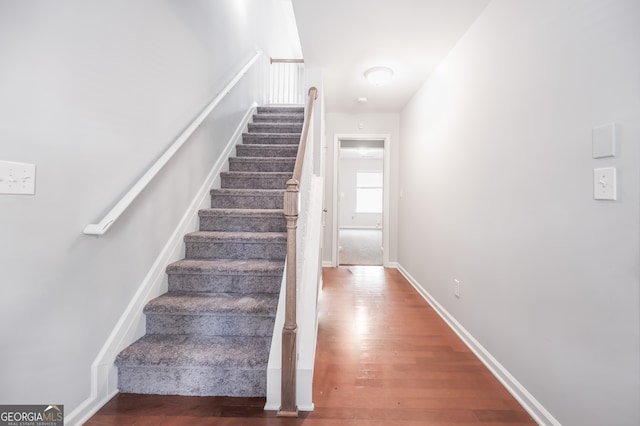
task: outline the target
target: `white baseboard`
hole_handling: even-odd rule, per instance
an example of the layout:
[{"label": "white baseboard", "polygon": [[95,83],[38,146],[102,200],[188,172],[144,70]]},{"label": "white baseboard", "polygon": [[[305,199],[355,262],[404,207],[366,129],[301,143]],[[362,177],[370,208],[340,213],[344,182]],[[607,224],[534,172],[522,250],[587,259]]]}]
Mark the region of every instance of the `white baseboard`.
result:
[{"label": "white baseboard", "polygon": [[[390,268],[394,269],[398,268],[398,263],[396,262],[390,262],[386,265],[383,266],[386,268]],[[333,263],[330,261],[323,261],[322,264],[323,269],[325,267],[330,268],[334,267]]]},{"label": "white baseboard", "polygon": [[184,257],[183,237],[187,233],[198,229],[198,209],[210,206],[210,190],[216,186],[219,177],[235,147],[241,140],[243,133],[258,105],[254,103],[247,112],[194,198],[176,228],[140,285],[91,367],[91,395],[65,418],[65,425],[82,425],[117,393],[117,369],[113,363],[118,353],[143,335],[145,331],[145,320],[142,310],[148,301],[166,291],[167,278],[165,272],[167,265]]},{"label": "white baseboard", "polygon": [[[390,262],[386,265],[383,266],[386,268],[390,268],[394,269],[398,268],[398,263],[396,262]],[[330,261],[323,261],[322,264],[323,269],[325,267],[330,268],[334,267],[333,263]]]},{"label": "white baseboard", "polygon": [[[296,398],[298,411],[306,412],[310,412],[314,411],[315,406],[312,400],[313,369],[303,369],[297,368]],[[281,373],[281,368],[272,368],[267,372],[271,377],[271,391],[276,393],[270,398],[268,394],[264,409],[266,411],[279,411],[281,399],[280,397],[281,383],[280,379]]]},{"label": "white baseboard", "polygon": [[562,426],[526,389],[523,385],[518,382],[506,369],[441,305],[414,279],[402,265],[398,264],[398,269],[401,273],[419,293],[433,308],[439,315],[502,384],[533,418],[539,425]]}]

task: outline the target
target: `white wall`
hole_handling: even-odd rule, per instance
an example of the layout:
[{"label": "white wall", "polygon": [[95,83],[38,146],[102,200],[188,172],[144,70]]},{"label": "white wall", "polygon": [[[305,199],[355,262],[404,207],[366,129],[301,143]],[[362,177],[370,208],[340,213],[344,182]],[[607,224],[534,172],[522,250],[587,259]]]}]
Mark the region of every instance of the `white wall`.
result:
[{"label": "white wall", "polygon": [[0,267],[4,291],[0,300],[0,377],[0,402],[5,403],[60,403],[70,412],[89,396],[91,364],[229,138],[253,102],[259,101],[264,79],[259,67],[225,99],[210,119],[103,238],[83,236],[83,227],[100,219],[258,49],[280,57],[294,55],[286,34],[276,33],[282,9],[281,0],[185,1],[175,0],[33,1],[25,2],[0,0],[0,159],[37,164],[36,196],[0,195]]},{"label": "white wall", "polygon": [[[392,113],[384,114],[355,114],[327,113],[325,117],[326,129],[326,142],[327,146],[326,154],[325,189],[325,207],[329,212],[333,212],[333,170],[334,148],[334,139],[336,134],[354,134],[371,135],[390,134],[390,148],[388,153],[390,161],[390,204],[389,233],[390,237],[389,246],[389,261],[394,264],[397,259],[398,241],[397,237],[398,233],[398,169],[400,133],[399,127],[401,115]],[[324,238],[323,262],[330,263],[332,259],[333,243],[333,218],[331,214],[327,214]]]},{"label": "white wall", "polygon": [[340,178],[339,187],[339,228],[380,228],[382,225],[382,213],[360,213],[356,212],[357,191],[357,171],[376,171],[383,172],[383,159],[351,158],[341,158],[339,174]]},{"label": "white wall", "polygon": [[[400,179],[403,192],[399,215],[399,264],[419,283],[563,425],[640,425],[639,276],[640,6],[637,0],[543,0],[534,2],[494,0],[401,113],[402,138]],[[614,120],[619,128],[619,156],[592,160],[591,128]],[[593,200],[592,169],[610,165],[618,168],[618,202]],[[461,280],[461,299],[453,297],[453,278]]]}]

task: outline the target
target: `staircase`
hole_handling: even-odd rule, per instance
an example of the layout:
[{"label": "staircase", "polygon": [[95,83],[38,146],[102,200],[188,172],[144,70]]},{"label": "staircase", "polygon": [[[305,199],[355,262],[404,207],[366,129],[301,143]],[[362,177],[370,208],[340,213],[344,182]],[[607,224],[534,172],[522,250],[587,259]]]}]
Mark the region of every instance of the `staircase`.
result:
[{"label": "staircase", "polygon": [[292,174],[303,121],[303,107],[259,107],[243,138],[243,143],[236,147],[236,157],[229,158],[229,172],[221,172],[221,189],[211,189],[211,208],[199,211],[200,231],[185,235],[186,258],[167,266],[168,292],[150,301],[143,309],[146,316],[146,334],[121,352],[116,359],[120,392],[130,393],[211,396],[264,396],[266,392],[266,372],[286,252],[286,227],[282,209],[285,184]]}]

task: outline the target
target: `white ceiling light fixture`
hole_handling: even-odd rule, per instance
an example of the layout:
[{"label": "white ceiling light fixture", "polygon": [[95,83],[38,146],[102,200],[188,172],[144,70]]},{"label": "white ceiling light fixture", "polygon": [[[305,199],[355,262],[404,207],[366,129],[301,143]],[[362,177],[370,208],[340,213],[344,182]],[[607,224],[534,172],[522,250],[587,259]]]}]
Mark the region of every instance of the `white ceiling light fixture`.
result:
[{"label": "white ceiling light fixture", "polygon": [[369,83],[375,86],[382,86],[388,83],[394,75],[393,70],[387,67],[374,67],[366,70],[364,74]]}]

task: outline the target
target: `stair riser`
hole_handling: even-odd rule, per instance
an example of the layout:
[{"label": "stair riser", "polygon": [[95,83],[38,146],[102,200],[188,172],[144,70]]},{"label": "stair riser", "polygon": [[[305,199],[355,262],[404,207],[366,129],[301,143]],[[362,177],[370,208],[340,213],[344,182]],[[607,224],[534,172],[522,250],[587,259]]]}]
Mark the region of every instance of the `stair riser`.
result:
[{"label": "stair riser", "polygon": [[264,293],[274,294],[279,293],[282,281],[282,272],[278,275],[249,275],[200,274],[182,273],[174,273],[168,274],[168,290],[171,292],[197,292],[220,293],[237,293],[241,294]]},{"label": "stair riser", "polygon": [[248,123],[248,129],[249,133],[293,133],[298,134],[302,132],[302,124],[290,124],[284,123],[280,124],[262,123]]},{"label": "stair riser", "polygon": [[286,244],[280,240],[276,242],[262,242],[252,243],[223,241],[219,242],[186,242],[186,258],[191,259],[242,259],[247,260],[251,259],[268,260],[284,260],[286,255]]},{"label": "stair riser", "polygon": [[290,176],[282,177],[284,176],[245,176],[229,175],[223,173],[221,176],[221,188],[238,189],[284,189],[288,180],[290,179]]},{"label": "stair riser", "polygon": [[243,144],[262,144],[266,145],[273,144],[298,145],[300,140],[300,136],[296,134],[285,135],[273,135],[257,133],[243,133]]},{"label": "stair riser", "polygon": [[[235,370],[187,367],[118,367],[118,385],[120,392],[127,393],[171,395],[253,397],[266,396],[266,369],[254,370]],[[153,382],[153,386],[148,385]]]},{"label": "stair riser", "polygon": [[233,195],[223,194],[212,190],[211,195],[212,200],[211,205],[212,208],[228,208],[257,209],[279,209],[283,208],[283,194],[257,196],[253,194],[244,196],[242,195]]},{"label": "stair riser", "polygon": [[284,146],[273,147],[275,146],[263,145],[236,145],[236,155],[239,157],[286,157],[295,158],[297,154],[298,146],[294,145],[283,147]]},{"label": "stair riser", "polygon": [[268,106],[266,107],[257,107],[257,114],[304,114],[304,107],[286,107]]},{"label": "stair riser", "polygon": [[155,314],[146,314],[146,334],[195,334],[213,336],[260,336],[267,337],[272,335],[275,319],[275,317],[263,316],[221,315],[197,315]]},{"label": "stair riser", "polygon": [[229,171],[246,172],[283,172],[292,173],[295,165],[295,159],[274,161],[247,160],[243,158],[229,158]]},{"label": "stair riser", "polygon": [[219,231],[242,232],[286,232],[286,221],[283,214],[281,217],[249,217],[222,215],[218,215],[212,216],[200,216],[200,231]]},{"label": "stair riser", "polygon": [[304,120],[303,114],[280,115],[270,114],[261,115],[263,114],[257,114],[253,116],[253,123],[288,123],[302,125]]}]

